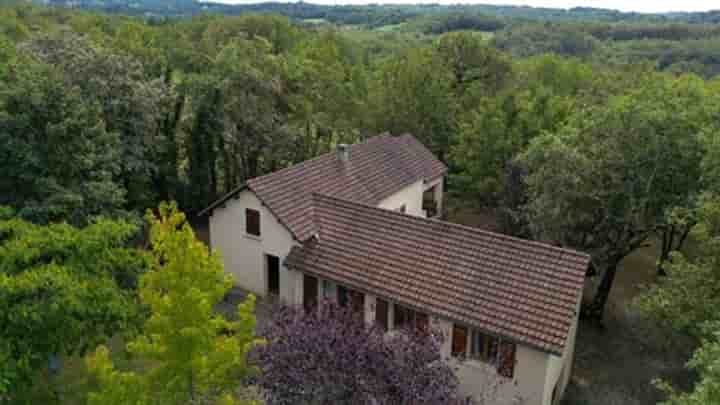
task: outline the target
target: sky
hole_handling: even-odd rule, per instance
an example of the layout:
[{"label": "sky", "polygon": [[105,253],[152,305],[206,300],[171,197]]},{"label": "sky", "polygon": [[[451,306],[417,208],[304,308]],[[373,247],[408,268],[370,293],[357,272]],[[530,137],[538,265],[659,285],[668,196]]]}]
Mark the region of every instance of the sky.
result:
[{"label": "sky", "polygon": [[[562,8],[581,7],[589,7],[615,9],[623,11],[652,12],[687,11],[706,11],[720,8],[720,0],[484,0],[480,1],[466,0],[306,0],[310,3],[327,4],[352,4],[385,3],[402,4],[425,3],[453,4],[460,3],[467,4],[471,3],[509,5],[525,5],[537,7]],[[259,2],[263,0],[213,0],[220,2],[232,4],[242,4]]]}]

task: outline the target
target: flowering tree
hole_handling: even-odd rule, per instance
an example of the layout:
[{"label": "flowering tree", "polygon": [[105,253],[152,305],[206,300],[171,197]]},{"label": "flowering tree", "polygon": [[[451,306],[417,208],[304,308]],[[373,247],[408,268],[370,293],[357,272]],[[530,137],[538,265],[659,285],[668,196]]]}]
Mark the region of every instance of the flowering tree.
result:
[{"label": "flowering tree", "polygon": [[262,372],[258,382],[265,392],[269,404],[434,404],[462,403],[457,393],[458,381],[453,369],[441,357],[442,335],[434,331],[412,330],[387,336],[381,328],[367,324],[351,309],[327,303],[317,310],[307,313],[300,307],[283,307],[275,311],[272,321],[263,334],[268,344],[258,347],[255,354]]}]

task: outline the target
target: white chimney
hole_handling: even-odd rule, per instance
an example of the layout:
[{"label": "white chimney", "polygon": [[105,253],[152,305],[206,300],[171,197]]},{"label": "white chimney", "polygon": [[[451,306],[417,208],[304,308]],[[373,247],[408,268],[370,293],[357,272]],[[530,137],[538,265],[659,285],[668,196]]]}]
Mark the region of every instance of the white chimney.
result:
[{"label": "white chimney", "polygon": [[348,162],[350,153],[350,149],[349,145],[345,144],[338,144],[336,148],[336,149],[338,160],[344,163]]}]

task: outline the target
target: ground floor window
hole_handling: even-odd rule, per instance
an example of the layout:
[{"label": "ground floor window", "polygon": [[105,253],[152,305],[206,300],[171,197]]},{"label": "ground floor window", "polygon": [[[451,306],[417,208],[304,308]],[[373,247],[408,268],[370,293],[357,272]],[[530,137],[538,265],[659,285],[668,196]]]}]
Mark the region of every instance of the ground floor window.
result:
[{"label": "ground floor window", "polygon": [[303,284],[303,304],[306,310],[311,310],[317,306],[318,302],[318,279],[314,277],[308,275],[304,275]]},{"label": "ground floor window", "polygon": [[387,331],[389,327],[389,305],[387,301],[377,298],[375,308],[375,321],[378,326],[384,330]]},{"label": "ground floor window", "polygon": [[[513,342],[505,341],[501,338],[459,325],[453,325],[452,348],[452,355],[455,357],[467,357],[477,360],[482,361],[491,365],[497,370],[500,375],[510,378],[514,376],[514,368],[516,360],[516,346]],[[470,343],[468,347],[468,340]]]},{"label": "ground floor window", "polygon": [[453,325],[452,337],[451,356],[456,357],[464,358],[467,354],[467,328],[466,328],[457,324]]},{"label": "ground floor window", "polygon": [[394,326],[396,329],[405,328],[416,328],[425,330],[428,326],[428,315],[397,304],[395,306],[395,313]]},{"label": "ground floor window", "polygon": [[364,313],[364,308],[365,296],[363,293],[352,290],[338,284],[336,289],[337,295],[337,303],[341,306],[349,306],[352,310],[354,312],[362,314]]}]

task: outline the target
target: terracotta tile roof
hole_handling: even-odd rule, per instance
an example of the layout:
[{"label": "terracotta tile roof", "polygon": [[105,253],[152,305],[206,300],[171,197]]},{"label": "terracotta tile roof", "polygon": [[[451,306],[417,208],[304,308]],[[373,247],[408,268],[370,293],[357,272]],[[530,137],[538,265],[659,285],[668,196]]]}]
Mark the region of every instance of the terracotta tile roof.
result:
[{"label": "terracotta tile roof", "polygon": [[438,316],[452,320],[550,352],[560,354],[566,342],[589,261],[588,255],[539,243],[436,220],[420,218],[326,196],[314,194],[312,199],[314,220],[319,230],[317,238],[310,239],[301,247],[294,247],[286,260],[287,267],[333,280],[359,290],[369,292]]},{"label": "terracotta tile roof", "polygon": [[207,213],[246,187],[251,189],[298,240],[303,241],[316,231],[312,220],[311,193],[317,192],[369,205],[376,205],[385,198],[420,180],[431,181],[447,173],[447,167],[441,162],[413,136],[408,134],[396,137],[388,134],[384,134],[369,138],[366,142],[349,146],[349,159],[346,163],[339,160],[335,151],[287,168],[251,180],[202,211],[200,215]]}]

